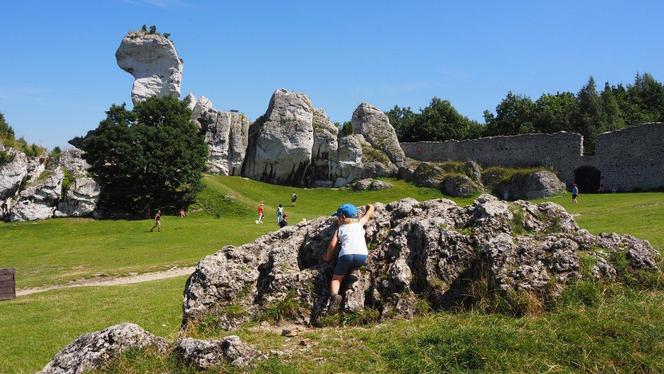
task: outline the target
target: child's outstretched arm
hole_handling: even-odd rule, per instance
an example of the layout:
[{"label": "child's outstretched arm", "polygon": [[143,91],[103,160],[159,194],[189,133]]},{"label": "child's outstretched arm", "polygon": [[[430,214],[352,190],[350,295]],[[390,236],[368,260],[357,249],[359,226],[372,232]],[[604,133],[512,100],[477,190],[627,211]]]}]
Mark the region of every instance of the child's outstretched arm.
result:
[{"label": "child's outstretched arm", "polygon": [[375,209],[376,208],[372,205],[374,204],[368,204],[366,208],[366,211],[362,218],[360,220],[360,224],[361,222],[363,226],[364,225],[370,220],[374,213]]},{"label": "child's outstretched arm", "polygon": [[337,245],[338,239],[338,227],[334,232],[333,236],[328,244],[326,253],[324,257],[324,261],[327,262],[331,262],[333,258],[335,249]]}]

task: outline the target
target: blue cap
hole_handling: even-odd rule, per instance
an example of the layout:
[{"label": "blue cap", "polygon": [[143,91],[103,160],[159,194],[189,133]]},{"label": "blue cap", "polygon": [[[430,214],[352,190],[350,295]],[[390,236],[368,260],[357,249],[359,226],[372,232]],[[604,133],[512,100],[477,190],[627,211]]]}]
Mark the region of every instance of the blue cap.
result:
[{"label": "blue cap", "polygon": [[334,216],[338,216],[337,217],[343,214],[345,217],[350,218],[355,218],[357,214],[357,209],[354,205],[349,203],[345,203],[340,206],[335,213],[331,214]]}]

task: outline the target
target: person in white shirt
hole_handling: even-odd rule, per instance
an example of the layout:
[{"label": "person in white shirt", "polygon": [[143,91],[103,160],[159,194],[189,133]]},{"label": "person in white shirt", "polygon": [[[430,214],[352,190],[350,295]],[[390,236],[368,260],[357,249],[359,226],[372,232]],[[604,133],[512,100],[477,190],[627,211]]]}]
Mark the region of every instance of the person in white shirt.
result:
[{"label": "person in white shirt", "polygon": [[357,218],[357,208],[351,204],[342,204],[334,215],[338,220],[338,227],[335,231],[328,245],[324,260],[329,263],[334,259],[334,252],[338,242],[341,242],[341,248],[339,252],[332,279],[330,286],[330,299],[328,307],[328,314],[334,314],[338,312],[342,298],[338,293],[342,281],[347,274],[353,270],[359,268],[367,263],[368,250],[365,238],[365,233],[364,226],[373,215],[375,209],[373,205],[369,204],[366,208],[366,212],[362,218]]}]

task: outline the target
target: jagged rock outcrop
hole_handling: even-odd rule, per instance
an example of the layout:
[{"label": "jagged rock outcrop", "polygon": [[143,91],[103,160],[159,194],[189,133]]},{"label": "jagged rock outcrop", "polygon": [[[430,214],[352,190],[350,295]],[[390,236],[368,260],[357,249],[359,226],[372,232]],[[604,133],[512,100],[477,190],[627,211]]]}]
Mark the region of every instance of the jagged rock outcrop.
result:
[{"label": "jagged rock outcrop", "polygon": [[250,346],[242,342],[238,336],[228,336],[218,340],[202,340],[189,338],[185,338],[177,340],[175,345],[174,352],[178,360],[190,366],[193,366],[200,370],[206,370],[225,363],[242,367],[249,365],[252,361],[265,357],[261,353]]},{"label": "jagged rock outcrop", "polygon": [[[502,294],[526,292],[533,297],[543,299],[556,298],[572,280],[587,277],[603,276],[626,270],[612,262],[619,258],[628,261],[632,268],[655,270],[659,253],[647,242],[627,235],[611,234],[593,235],[579,228],[571,215],[558,205],[550,203],[536,205],[523,201],[512,204],[501,201],[490,195],[482,195],[470,206],[460,207],[451,201],[443,199],[421,202],[408,198],[387,205],[377,204],[376,214],[366,227],[366,237],[370,248],[368,264],[355,283],[342,285],[344,296],[343,308],[348,311],[357,311],[368,308],[375,310],[383,318],[397,315],[407,317],[414,314],[417,302],[427,302],[436,310],[468,304],[469,286],[474,282],[483,282],[488,292]],[[282,317],[300,324],[318,324],[326,305],[333,266],[324,264],[321,259],[335,227],[333,218],[325,217],[287,227],[239,247],[228,246],[200,261],[186,285],[183,309],[185,324],[214,315],[222,328],[232,328],[245,321],[259,317],[264,310],[273,310],[278,305],[290,305]],[[596,258],[591,274],[583,274],[578,260],[581,255]]]},{"label": "jagged rock outcrop", "polygon": [[541,170],[529,173],[525,175],[520,174],[507,180],[496,183],[491,186],[492,192],[497,196],[505,200],[534,199],[558,195],[565,191],[565,185],[553,172],[546,170]]},{"label": "jagged rock outcrop", "polygon": [[362,103],[357,107],[352,116],[351,124],[352,122],[353,133],[363,135],[366,140],[375,148],[384,152],[395,165],[400,166],[406,161],[405,154],[400,145],[395,131],[386,114],[381,111],[377,108],[367,103]]},{"label": "jagged rock outcrop", "polygon": [[133,76],[135,80],[132,89],[132,100],[134,104],[153,96],[168,96],[179,97],[183,67],[183,61],[179,56],[172,41],[162,35],[140,32],[129,32],[123,39],[115,54],[118,66]]},{"label": "jagged rock outcrop", "polygon": [[212,102],[204,96],[198,100],[190,94],[186,97],[192,109],[192,119],[198,126],[203,134],[209,150],[207,161],[208,170],[213,173],[223,175],[240,175],[248,142],[248,137],[250,121],[243,113],[228,111],[221,111],[213,108]]},{"label": "jagged rock outcrop", "polygon": [[450,174],[445,177],[439,187],[442,192],[448,196],[461,197],[468,197],[478,193],[483,188],[469,177],[464,174]]},{"label": "jagged rock outcrop", "polygon": [[348,188],[354,191],[374,191],[387,189],[393,187],[391,184],[380,180],[369,178],[362,179],[356,180],[348,185]]},{"label": "jagged rock outcrop", "polygon": [[78,374],[101,368],[106,363],[128,349],[142,349],[150,347],[155,348],[159,351],[166,351],[168,347],[166,341],[143,330],[140,326],[129,323],[115,325],[100,331],[86,334],[81,336],[71,343],[61,351],[44,367],[40,373],[47,374]]},{"label": "jagged rock outcrop", "polygon": [[250,178],[276,184],[295,185],[301,185],[311,161],[314,142],[313,118],[314,110],[310,100],[305,94],[290,92],[284,89],[278,89],[273,94],[267,112],[259,118],[250,126],[248,146],[242,174]]},{"label": "jagged rock outcrop", "polygon": [[332,187],[338,170],[338,145],[339,130],[337,126],[332,123],[322,109],[314,109],[313,118],[313,144],[311,165],[307,174],[307,184],[316,187]]},{"label": "jagged rock outcrop", "polygon": [[82,157],[82,151],[75,149],[69,149],[56,156],[41,156],[30,158],[23,153],[10,148],[7,152],[13,156],[12,161],[0,168],[0,183],[3,187],[0,202],[6,207],[0,214],[1,218],[12,221],[42,220],[53,217],[86,216],[94,213],[100,192],[100,187],[87,173],[88,165]]},{"label": "jagged rock outcrop", "polygon": [[13,195],[17,192],[22,182],[28,175],[29,161],[25,154],[12,148],[6,148],[0,144],[0,151],[5,153],[9,161],[4,164],[0,165],[0,200],[4,200]]}]

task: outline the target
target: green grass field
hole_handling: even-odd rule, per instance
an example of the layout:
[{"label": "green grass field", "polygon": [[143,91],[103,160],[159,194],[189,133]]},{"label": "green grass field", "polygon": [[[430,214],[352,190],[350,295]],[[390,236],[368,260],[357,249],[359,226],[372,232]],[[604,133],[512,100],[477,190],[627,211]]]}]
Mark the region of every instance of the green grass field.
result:
[{"label": "green grass field", "polygon": [[[660,290],[635,291],[621,286],[611,287],[597,286],[591,291],[601,295],[592,302],[572,303],[544,315],[521,318],[477,313],[435,313],[407,321],[393,321],[369,328],[320,329],[306,334],[315,344],[310,351],[287,361],[268,360],[257,367],[255,372],[430,372],[453,371],[540,371],[651,372],[664,371],[664,292]],[[149,233],[150,220],[128,221],[61,219],[35,223],[0,224],[0,266],[17,268],[19,287],[61,284],[77,279],[166,269],[174,265],[193,265],[202,257],[225,245],[248,242],[277,226],[273,224],[276,204],[284,203],[292,222],[328,214],[344,201],[362,204],[373,201],[387,202],[408,196],[421,200],[442,197],[436,190],[419,188],[394,180],[395,188],[384,191],[356,193],[341,189],[300,189],[265,184],[236,177],[205,177],[206,188],[200,195],[196,213],[183,220],[165,216],[162,233]],[[11,344],[0,344],[0,372],[33,372],[41,368],[52,356],[80,334],[125,321],[135,322],[154,333],[171,339],[178,335],[184,277],[124,286],[66,289],[35,294],[0,304],[0,340]],[[662,249],[664,243],[664,193],[581,195],[577,206],[571,206],[568,195],[549,199],[566,207],[582,226],[593,232],[616,231],[647,239]],[[181,371],[185,369],[155,356],[128,354],[106,369],[122,373],[148,371]],[[296,343],[279,336],[242,330],[237,332],[245,340],[262,347],[279,349]],[[266,203],[266,224],[254,225],[254,208],[261,199]],[[291,190],[299,193],[297,208],[288,207]],[[464,206],[471,199],[455,200]]]}]

